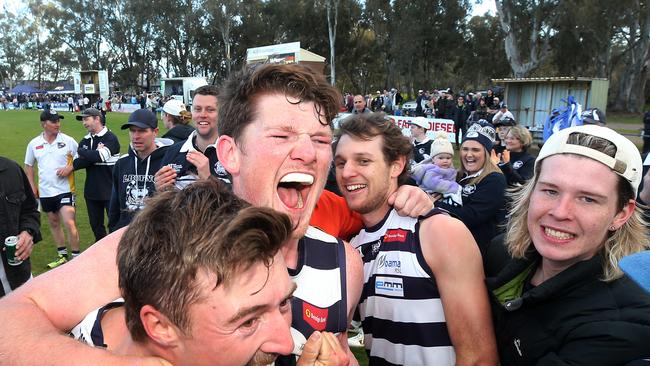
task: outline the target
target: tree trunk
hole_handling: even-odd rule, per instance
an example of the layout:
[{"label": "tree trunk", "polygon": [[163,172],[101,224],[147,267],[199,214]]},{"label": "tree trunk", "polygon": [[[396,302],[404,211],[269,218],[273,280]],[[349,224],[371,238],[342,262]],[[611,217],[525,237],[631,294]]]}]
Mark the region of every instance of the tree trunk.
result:
[{"label": "tree trunk", "polygon": [[646,7],[642,13],[638,0],[635,9],[630,9],[628,15],[631,19],[629,30],[628,48],[624,61],[624,68],[618,84],[617,93],[611,108],[612,110],[633,113],[640,113],[645,102],[645,86],[647,78],[647,68],[650,61],[650,8]]},{"label": "tree trunk", "polygon": [[[549,37],[545,36],[540,47],[538,39],[540,35],[542,19],[542,15],[538,8],[545,2],[541,0],[538,5],[535,0],[531,10],[532,14],[532,28],[530,40],[530,49],[528,62],[523,60],[522,51],[519,47],[520,44],[517,33],[513,27],[512,23],[513,2],[505,0],[496,0],[495,3],[500,24],[502,29],[506,35],[505,40],[505,48],[506,54],[515,78],[520,78],[528,76],[530,72],[537,68],[549,53],[550,48],[549,43]],[[527,24],[521,24],[521,26],[530,26]]]},{"label": "tree trunk", "polygon": [[[328,30],[330,49],[330,81],[331,85],[336,85],[336,75],[335,52],[336,32],[337,26],[338,14],[338,10],[339,0],[327,0],[326,3],[327,18],[328,24]],[[332,21],[332,6],[334,13],[334,18]]]}]

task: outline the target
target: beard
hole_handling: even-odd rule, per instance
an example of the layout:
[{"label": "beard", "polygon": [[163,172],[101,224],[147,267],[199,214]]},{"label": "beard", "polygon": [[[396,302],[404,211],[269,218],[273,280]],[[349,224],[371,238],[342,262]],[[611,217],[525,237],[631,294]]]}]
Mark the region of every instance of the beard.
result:
[{"label": "beard", "polygon": [[276,359],[278,355],[274,353],[267,353],[259,351],[257,351],[253,356],[247,363],[246,366],[263,366],[272,364]]}]

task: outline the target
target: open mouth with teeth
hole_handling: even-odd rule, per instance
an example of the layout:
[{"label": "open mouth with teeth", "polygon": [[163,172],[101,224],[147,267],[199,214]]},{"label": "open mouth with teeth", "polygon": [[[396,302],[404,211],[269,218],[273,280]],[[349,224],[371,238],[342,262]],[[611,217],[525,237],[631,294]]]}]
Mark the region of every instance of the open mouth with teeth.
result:
[{"label": "open mouth with teeth", "polygon": [[303,173],[290,173],[281,178],[277,188],[278,196],[285,206],[292,209],[302,209],[307,198],[310,189],[314,181],[314,177],[311,175]]},{"label": "open mouth with teeth", "polygon": [[544,234],[550,238],[557,240],[569,240],[573,238],[575,236],[572,234],[556,230],[546,227],[544,227]]},{"label": "open mouth with teeth", "polygon": [[367,185],[363,184],[349,184],[351,185],[346,185],[345,187],[348,192],[354,192],[367,187]]}]

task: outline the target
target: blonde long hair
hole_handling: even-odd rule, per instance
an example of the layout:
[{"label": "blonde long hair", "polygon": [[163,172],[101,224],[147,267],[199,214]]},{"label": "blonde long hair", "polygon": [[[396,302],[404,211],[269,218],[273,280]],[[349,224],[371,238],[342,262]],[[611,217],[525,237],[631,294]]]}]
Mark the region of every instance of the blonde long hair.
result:
[{"label": "blonde long hair", "polygon": [[[617,230],[609,233],[599,252],[602,257],[603,281],[609,282],[620,278],[623,274],[618,265],[619,260],[628,255],[650,249],[650,238],[647,231],[647,223],[644,218],[643,208],[637,203],[634,211],[630,218]],[[512,199],[509,209],[510,215],[507,226],[506,245],[509,252],[513,258],[524,258],[535,248],[531,248],[532,241],[527,226],[527,215],[530,203],[530,199],[538,180],[544,161],[536,162],[533,178],[522,186],[508,192]],[[603,146],[603,141],[607,141],[591,135],[577,133],[571,136],[571,143],[596,149],[610,156],[614,156],[616,152],[616,146],[610,143]],[[617,210],[622,210],[629,200],[634,200],[635,197],[630,185],[623,177],[618,176],[617,191]]]}]

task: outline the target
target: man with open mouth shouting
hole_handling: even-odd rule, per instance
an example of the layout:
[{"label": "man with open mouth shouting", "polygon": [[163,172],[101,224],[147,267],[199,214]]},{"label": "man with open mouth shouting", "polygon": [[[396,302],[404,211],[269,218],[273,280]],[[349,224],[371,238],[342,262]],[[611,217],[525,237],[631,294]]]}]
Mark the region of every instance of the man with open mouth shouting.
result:
[{"label": "man with open mouth shouting", "polygon": [[290,274],[298,285],[292,304],[292,332],[295,343],[294,353],[298,354],[305,341],[314,330],[325,330],[340,334],[339,341],[348,350],[346,329],[360,295],[362,270],[359,255],[350,246],[308,225],[312,213],[325,184],[332,156],[331,149],[332,136],[331,121],[338,112],[340,94],[321,77],[300,66],[266,66],[246,71],[238,78],[232,79],[225,84],[220,94],[219,136],[217,150],[220,161],[232,176],[233,192],[256,206],[271,207],[290,216],[293,227],[292,238],[281,249]]},{"label": "man with open mouth shouting", "polygon": [[[289,216],[292,227],[291,239],[284,243],[280,250],[297,288],[292,299],[292,335],[294,339],[294,354],[300,354],[307,338],[315,331],[338,333],[340,343],[332,361],[356,361],[348,350],[346,329],[361,292],[362,270],[359,254],[347,244],[309,226],[310,216],[323,188],[332,156],[330,144],[332,139],[331,122],[338,110],[340,95],[323,77],[302,66],[295,65],[264,65],[245,70],[233,76],[219,93],[219,119],[217,149],[219,160],[232,176],[233,192],[253,205],[271,207]],[[108,353],[84,347],[62,335],[62,331],[70,330],[91,311],[119,297],[115,260],[117,244],[124,230],[120,230],[100,241],[76,260],[60,269],[39,276],[0,303],[0,352],[7,362],[15,364],[69,364],[77,360],[82,363],[107,364],[126,361]],[[17,342],[31,352],[16,352]],[[277,361],[293,363],[295,357]],[[160,361],[148,359],[153,365]]]}]

